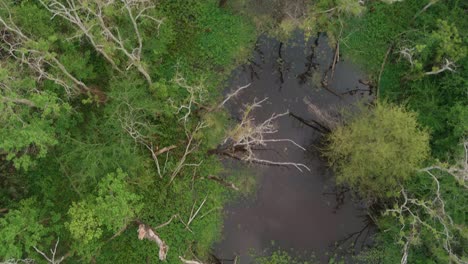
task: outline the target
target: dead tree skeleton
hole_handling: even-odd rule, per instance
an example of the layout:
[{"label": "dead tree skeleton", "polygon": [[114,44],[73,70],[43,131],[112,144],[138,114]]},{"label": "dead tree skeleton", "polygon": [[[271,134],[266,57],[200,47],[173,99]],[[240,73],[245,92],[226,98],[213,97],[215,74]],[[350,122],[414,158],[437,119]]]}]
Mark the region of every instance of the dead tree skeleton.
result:
[{"label": "dead tree skeleton", "polygon": [[[432,179],[436,186],[435,193],[435,197],[431,200],[420,200],[416,198],[412,198],[402,186],[401,193],[404,199],[402,204],[398,207],[393,209],[388,209],[385,213],[393,213],[400,217],[405,215],[411,219],[410,227],[411,229],[408,236],[402,235],[401,239],[405,241],[402,251],[401,264],[406,264],[408,260],[409,251],[411,244],[418,234],[418,228],[422,226],[427,228],[442,237],[443,247],[452,260],[456,263],[463,263],[462,259],[454,253],[451,246],[451,242],[454,236],[450,228],[461,229],[461,227],[456,226],[450,216],[445,209],[445,202],[442,197],[440,183],[438,179],[431,171],[438,170],[447,173],[456,179],[465,189],[468,188],[466,181],[468,177],[468,140],[463,143],[465,155],[460,165],[447,168],[439,166],[431,166],[420,170],[420,172],[425,172]],[[429,215],[438,222],[442,227],[442,231],[437,230],[432,224],[420,218],[420,212]],[[403,230],[407,227],[403,221],[401,229],[403,235]]]},{"label": "dead tree skeleton", "polygon": [[[289,111],[279,114],[273,114],[268,118],[262,122],[256,122],[255,118],[252,117],[252,113],[255,109],[260,107],[269,98],[265,98],[259,101],[255,99],[253,103],[245,105],[240,123],[235,126],[228,134],[221,146],[222,150],[219,153],[250,163],[256,163],[275,166],[293,166],[303,173],[303,169],[310,171],[310,168],[301,163],[289,162],[274,161],[258,158],[254,151],[256,147],[264,147],[270,143],[286,142],[295,146],[304,151],[306,149],[291,139],[277,139],[267,138],[268,135],[274,134],[278,131],[274,123],[278,118],[289,115]],[[244,86],[237,89],[239,90],[247,88]],[[237,91],[230,94],[236,94],[239,92]]]},{"label": "dead tree skeleton", "polygon": [[[70,73],[67,69],[56,57],[56,55],[46,50],[41,50],[35,47],[37,42],[25,34],[15,23],[9,10],[8,6],[4,1],[0,1],[2,8],[8,12],[8,17],[0,17],[0,48],[6,51],[10,57],[29,67],[37,76],[38,81],[45,79],[49,80],[63,87],[69,96],[76,94],[90,91],[89,87]],[[53,72],[45,69],[50,68],[54,70]]]},{"label": "dead tree skeleton", "polygon": [[[163,21],[147,14],[145,12],[155,7],[150,1],[144,0],[115,0],[95,1],[71,0],[62,1],[54,0],[39,0],[42,5],[52,14],[52,19],[58,16],[68,21],[78,29],[76,37],[84,35],[95,49],[98,52],[117,70],[121,72],[124,71],[114,58],[116,54],[122,54],[126,59],[125,71],[134,66],[145,78],[151,86],[152,80],[142,60],[143,39],[138,21],[144,18],[157,23],[157,30],[162,25]],[[117,8],[124,12],[131,22],[133,29],[133,35],[137,43],[130,43],[124,39],[121,35],[117,25],[112,24],[113,19],[105,13],[112,8]]]},{"label": "dead tree skeleton", "polygon": [[[444,58],[444,63],[434,68],[430,71],[424,72],[424,75],[428,76],[429,75],[436,75],[446,71],[454,72],[456,71],[455,69],[456,67],[455,63],[447,58]],[[401,54],[399,55],[409,62],[411,67],[415,66],[414,58],[415,48],[410,48],[404,47],[397,53]]]}]

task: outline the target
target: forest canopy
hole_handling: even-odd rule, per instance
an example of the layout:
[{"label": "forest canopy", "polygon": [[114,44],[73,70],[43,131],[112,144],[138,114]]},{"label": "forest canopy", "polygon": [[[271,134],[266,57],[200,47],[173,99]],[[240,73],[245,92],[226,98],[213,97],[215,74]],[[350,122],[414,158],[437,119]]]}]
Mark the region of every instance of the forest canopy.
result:
[{"label": "forest canopy", "polygon": [[[377,229],[372,246],[364,248],[353,260],[360,263],[467,263],[467,232],[468,118],[468,36],[467,1],[449,0],[360,1],[350,0],[226,0],[109,0],[95,1],[73,0],[0,0],[0,262],[71,263],[210,263],[212,244],[220,238],[223,205],[241,192],[240,184],[254,185],[241,177],[220,178],[225,170],[218,157],[221,145],[228,150],[243,150],[242,155],[230,155],[242,161],[262,163],[252,150],[271,139],[262,137],[277,130],[272,121],[290,113],[274,114],[257,126],[250,115],[252,109],[261,107],[262,100],[243,105],[241,120],[232,120],[222,106],[237,93],[222,95],[226,80],[237,66],[248,62],[258,36],[264,33],[286,42],[293,32],[302,31],[306,39],[323,32],[334,51],[333,64],[349,60],[368,73],[367,83],[376,99],[332,127],[325,127],[323,153],[336,173],[336,183],[350,189],[354,197],[368,206],[367,212]],[[280,250],[257,258],[258,263],[302,263]],[[299,171],[310,169],[302,164],[294,164]]]}]

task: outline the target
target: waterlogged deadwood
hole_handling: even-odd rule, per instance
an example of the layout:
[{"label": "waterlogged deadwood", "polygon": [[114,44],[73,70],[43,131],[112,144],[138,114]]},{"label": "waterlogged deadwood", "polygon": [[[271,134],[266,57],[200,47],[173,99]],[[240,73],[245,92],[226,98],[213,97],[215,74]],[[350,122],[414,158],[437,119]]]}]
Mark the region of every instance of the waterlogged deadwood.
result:
[{"label": "waterlogged deadwood", "polygon": [[158,245],[159,249],[159,259],[163,261],[166,259],[167,253],[169,249],[168,245],[164,242],[156,232],[149,226],[143,223],[139,223],[138,233],[138,237],[140,240],[147,239],[151,241],[153,241]]},{"label": "waterlogged deadwood", "polygon": [[252,115],[253,110],[260,107],[268,98],[258,101],[254,100],[254,102],[245,106],[242,115],[241,121],[235,128],[230,131],[228,136],[224,141],[221,147],[217,151],[217,152],[243,161],[268,165],[279,166],[293,166],[303,173],[303,169],[310,170],[307,166],[301,163],[275,161],[258,158],[255,154],[254,150],[259,147],[265,147],[270,143],[287,142],[305,151],[305,149],[294,141],[290,139],[279,139],[265,138],[269,135],[275,134],[278,131],[274,123],[275,120],[284,116],[289,115],[289,112],[278,114],[272,114],[271,117],[262,122],[256,122],[255,118]]},{"label": "waterlogged deadwood", "polygon": [[315,123],[324,129],[325,129],[329,132],[343,123],[341,116],[339,115],[337,111],[333,110],[325,111],[321,109],[316,105],[311,102],[308,98],[304,98],[303,100],[304,102],[308,107],[309,112],[314,115],[314,123]]},{"label": "waterlogged deadwood", "polygon": [[222,108],[226,103],[227,102],[233,98],[237,97],[238,96],[240,92],[249,87],[250,87],[251,83],[248,84],[244,86],[240,87],[234,91],[228,94],[223,102],[219,104],[217,108]]}]

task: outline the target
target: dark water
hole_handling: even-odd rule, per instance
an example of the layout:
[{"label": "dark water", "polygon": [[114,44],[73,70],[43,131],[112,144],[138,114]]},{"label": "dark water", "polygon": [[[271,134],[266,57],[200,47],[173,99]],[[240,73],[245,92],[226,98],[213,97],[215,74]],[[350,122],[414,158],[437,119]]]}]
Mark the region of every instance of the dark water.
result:
[{"label": "dark water", "polygon": [[[272,138],[289,138],[308,149],[304,151],[290,144],[272,143],[257,155],[262,158],[278,161],[292,161],[306,164],[311,170],[302,173],[292,167],[275,167],[259,165],[248,165],[258,173],[258,189],[253,198],[233,202],[225,208],[223,239],[214,247],[217,257],[224,259],[223,263],[233,263],[227,260],[239,256],[238,263],[252,263],[249,252],[265,253],[270,249],[280,248],[289,251],[314,253],[318,260],[326,263],[328,259],[327,252],[332,252],[337,241],[344,239],[353,232],[362,230],[366,223],[364,222],[365,208],[352,201],[350,195],[346,194],[342,205],[338,205],[331,172],[321,158],[316,148],[320,138],[320,133],[289,116],[284,116],[277,120],[278,132]],[[288,44],[282,44],[276,40],[264,36],[259,39],[250,64],[242,66],[233,73],[228,91],[249,83],[253,83],[227,106],[234,118],[238,118],[243,104],[268,97],[262,108],[256,109],[253,115],[259,123],[275,113],[282,113],[288,110],[306,119],[313,117],[303,100],[306,96],[313,103],[324,109],[351,104],[362,98],[369,98],[368,87],[360,83],[367,77],[350,63],[340,61],[336,66],[333,80],[329,80],[330,91],[321,86],[323,75],[330,67],[335,52],[329,47],[325,36],[305,42],[300,33]],[[246,166],[233,161],[231,166]],[[356,241],[363,241],[366,235],[362,235]],[[348,239],[354,240],[357,235]]]}]

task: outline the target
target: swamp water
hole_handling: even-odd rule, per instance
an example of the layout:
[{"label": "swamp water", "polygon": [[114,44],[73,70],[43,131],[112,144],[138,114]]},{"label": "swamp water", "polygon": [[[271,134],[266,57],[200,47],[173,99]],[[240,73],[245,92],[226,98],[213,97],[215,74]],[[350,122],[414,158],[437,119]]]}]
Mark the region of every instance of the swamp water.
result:
[{"label": "swamp water", "polygon": [[[318,262],[326,263],[340,240],[348,244],[355,240],[358,245],[363,243],[371,232],[366,226],[365,218],[366,212],[365,208],[352,200],[348,193],[341,197],[337,197],[331,171],[327,167],[317,148],[321,136],[319,132],[290,116],[284,116],[274,121],[279,131],[270,138],[281,139],[291,139],[308,150],[304,151],[289,143],[270,143],[264,149],[256,153],[259,158],[277,161],[288,161],[306,164],[311,170],[301,172],[293,167],[283,167],[252,164],[247,166],[257,174],[257,190],[251,197],[234,201],[224,208],[225,217],[222,240],[215,245],[214,252],[223,263],[232,263],[237,255],[237,264],[253,263],[251,253],[266,255],[279,248],[297,256],[314,254]],[[340,61],[336,64],[333,78],[328,78],[328,90],[323,87],[322,82],[326,72],[330,76],[335,51],[329,47],[325,36],[321,35],[316,39],[305,41],[303,34],[296,34],[288,44],[284,44],[275,39],[263,36],[258,39],[252,59],[249,64],[241,66],[233,72],[226,93],[251,82],[251,85],[228,103],[227,107],[234,119],[240,119],[243,105],[268,98],[262,107],[254,110],[253,116],[257,122],[262,122],[273,115],[289,111],[307,120],[313,117],[304,101],[304,97],[322,109],[336,108],[354,103],[362,98],[368,99],[372,96],[369,87],[363,84],[366,76],[353,65],[345,61]],[[226,166],[236,169],[246,166],[235,160],[226,160]]]}]

